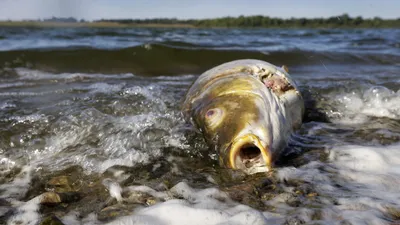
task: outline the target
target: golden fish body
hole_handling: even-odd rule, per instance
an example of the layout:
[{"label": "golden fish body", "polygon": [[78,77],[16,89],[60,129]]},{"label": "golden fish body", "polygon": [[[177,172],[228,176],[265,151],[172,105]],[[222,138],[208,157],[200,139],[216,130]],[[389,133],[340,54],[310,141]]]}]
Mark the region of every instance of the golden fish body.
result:
[{"label": "golden fish body", "polygon": [[289,75],[286,67],[280,68],[263,61],[262,60],[238,60],[226,63],[213,68],[200,75],[188,91],[183,106],[183,112],[186,119],[194,124],[203,134],[208,144],[218,152],[221,166],[242,170],[249,174],[268,171],[287,144],[289,138],[293,131],[301,126],[304,109],[304,101],[295,83]]}]

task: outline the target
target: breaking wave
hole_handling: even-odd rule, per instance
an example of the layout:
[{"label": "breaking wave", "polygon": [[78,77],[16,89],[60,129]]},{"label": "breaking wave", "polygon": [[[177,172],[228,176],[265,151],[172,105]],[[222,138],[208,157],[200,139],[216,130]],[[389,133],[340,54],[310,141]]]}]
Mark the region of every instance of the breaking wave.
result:
[{"label": "breaking wave", "polygon": [[284,64],[290,67],[295,66],[320,65],[324,64],[329,65],[353,65],[353,66],[365,64],[376,65],[390,65],[397,64],[400,60],[400,56],[395,54],[354,53],[344,52],[318,51],[301,50],[296,48],[284,50],[268,50],[262,51],[243,48],[237,49],[219,49],[191,47],[191,44],[181,43],[170,43],[148,44],[119,49],[99,49],[87,47],[48,48],[25,50],[17,50],[0,52],[0,65],[4,68],[2,73],[7,73],[7,68],[25,67],[45,71],[59,73],[68,72],[72,73],[76,72],[93,73],[130,73],[140,75],[168,75],[200,73],[214,66],[232,60],[250,58],[264,60],[278,65]]}]

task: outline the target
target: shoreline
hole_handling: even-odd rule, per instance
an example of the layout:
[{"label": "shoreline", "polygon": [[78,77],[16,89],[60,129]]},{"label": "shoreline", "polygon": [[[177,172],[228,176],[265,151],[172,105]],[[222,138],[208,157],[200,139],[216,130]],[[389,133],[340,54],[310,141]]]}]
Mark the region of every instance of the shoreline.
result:
[{"label": "shoreline", "polygon": [[0,27],[26,27],[49,28],[114,28],[180,28],[203,29],[335,29],[339,28],[346,29],[398,29],[400,28],[397,26],[342,26],[329,25],[321,26],[287,26],[283,25],[279,26],[216,26],[197,26],[192,24],[180,23],[165,24],[161,23],[130,23],[108,22],[99,21],[93,22],[61,22],[27,21],[0,21]]},{"label": "shoreline", "polygon": [[0,21],[0,27],[34,27],[47,28],[45,27],[54,28],[75,28],[80,27],[85,28],[83,27],[92,28],[137,28],[145,27],[152,28],[150,27],[159,28],[198,28],[193,25],[187,24],[156,24],[152,23],[146,24],[125,24],[114,22],[51,22],[29,21]]}]

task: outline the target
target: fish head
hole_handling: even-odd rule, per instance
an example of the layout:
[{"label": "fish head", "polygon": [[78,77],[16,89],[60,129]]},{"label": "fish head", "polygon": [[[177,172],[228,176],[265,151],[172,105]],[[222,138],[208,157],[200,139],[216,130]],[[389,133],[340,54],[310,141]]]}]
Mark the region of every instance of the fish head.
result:
[{"label": "fish head", "polygon": [[[270,171],[272,154],[270,150],[272,143],[272,137],[273,125],[271,122],[271,115],[270,111],[275,109],[268,109],[266,102],[271,100],[257,90],[262,89],[266,89],[261,82],[250,76],[236,76],[238,77],[223,79],[215,84],[214,90],[210,91],[209,95],[201,98],[203,103],[198,106],[193,117],[197,126],[202,132],[209,145],[215,148],[219,155],[220,164],[224,167],[239,169],[249,174]],[[273,98],[272,93],[269,97]]]}]

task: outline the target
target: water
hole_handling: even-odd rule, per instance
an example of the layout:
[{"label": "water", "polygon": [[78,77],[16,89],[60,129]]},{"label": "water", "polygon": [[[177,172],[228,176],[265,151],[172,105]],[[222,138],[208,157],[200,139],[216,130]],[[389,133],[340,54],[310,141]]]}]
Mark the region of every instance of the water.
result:
[{"label": "water", "polygon": [[[321,29],[317,30],[243,29],[133,29],[55,28],[0,28],[0,224],[33,224],[55,216],[65,224],[278,224],[396,224],[400,219],[400,29]],[[286,151],[272,173],[249,176],[219,167],[216,154],[208,149],[201,136],[183,121],[179,110],[186,91],[199,74],[212,67],[231,60],[245,58],[261,59],[277,65],[286,65],[307,99],[308,110],[304,125],[293,137]],[[78,198],[60,204],[40,204],[42,194],[49,191],[80,194]]]}]

